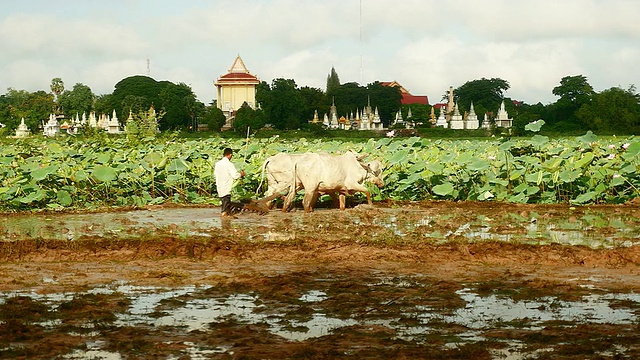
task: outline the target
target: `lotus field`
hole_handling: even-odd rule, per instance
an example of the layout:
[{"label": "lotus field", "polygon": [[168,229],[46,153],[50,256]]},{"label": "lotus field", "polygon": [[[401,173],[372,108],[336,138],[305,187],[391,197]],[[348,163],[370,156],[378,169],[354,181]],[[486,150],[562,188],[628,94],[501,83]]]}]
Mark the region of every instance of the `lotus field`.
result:
[{"label": "lotus field", "polygon": [[141,206],[173,202],[199,204],[218,204],[213,175],[214,164],[221,156],[223,147],[232,147],[235,151],[233,162],[248,174],[236,187],[234,198],[259,198],[267,187],[261,184],[261,166],[267,157],[280,152],[296,153],[324,151],[334,153],[352,150],[383,161],[385,187],[381,189],[371,188],[375,200],[418,200],[435,199],[537,203],[569,203],[573,204],[622,203],[640,196],[640,140],[634,137],[619,139],[614,137],[600,138],[590,132],[581,137],[554,139],[539,135],[529,138],[461,140],[448,140],[417,138],[382,138],[359,142],[347,142],[323,139],[284,140],[276,136],[268,139],[233,139],[213,138],[192,140],[171,136],[131,139],[123,136],[65,137],[53,139],[38,137],[5,141],[0,150],[0,211],[13,211],[44,209],[93,209],[108,206]]}]

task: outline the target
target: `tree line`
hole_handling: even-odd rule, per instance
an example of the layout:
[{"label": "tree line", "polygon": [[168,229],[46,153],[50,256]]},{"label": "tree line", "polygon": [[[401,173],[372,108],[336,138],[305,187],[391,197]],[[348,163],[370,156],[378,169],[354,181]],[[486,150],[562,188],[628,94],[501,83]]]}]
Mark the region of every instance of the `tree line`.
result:
[{"label": "tree line", "polygon": [[[43,90],[32,92],[10,88],[0,96],[0,121],[8,131],[14,131],[23,117],[30,130],[35,131],[51,113],[62,114],[68,119],[92,112],[110,114],[115,110],[120,120],[124,122],[130,113],[141,113],[153,106],[161,115],[160,130],[195,130],[204,123],[210,131],[220,131],[225,122],[224,114],[216,106],[214,99],[208,105],[198,101],[192,89],[186,84],[155,80],[149,77],[136,75],[124,79],[115,84],[113,94],[96,95],[86,84],[77,83],[70,89],[66,89],[61,78],[52,79],[50,93]],[[473,101],[476,114],[481,121],[487,116],[491,118],[504,99],[509,116],[514,119],[513,135],[524,134],[524,126],[533,120],[544,119],[548,130],[558,133],[583,133],[587,130],[601,133],[640,134],[640,96],[633,85],[626,89],[615,87],[596,93],[584,75],[564,76],[552,91],[559,99],[551,104],[526,104],[504,96],[510,86],[507,81],[497,78],[471,80],[454,89],[454,99],[462,111],[467,111]],[[233,130],[244,134],[247,128],[258,129],[269,126],[277,130],[306,129],[317,112],[320,122],[333,104],[339,116],[351,117],[368,105],[377,109],[384,125],[389,127],[399,110],[405,120],[411,111],[411,121],[417,124],[419,129],[431,127],[431,105],[415,104],[401,104],[402,96],[399,89],[382,85],[379,81],[362,86],[354,82],[341,83],[337,73],[333,67],[328,75],[326,90],[305,86],[299,87],[293,79],[278,78],[269,83],[262,81],[256,88],[256,101],[259,105],[255,110],[246,104],[236,111]],[[449,92],[445,92],[441,100],[445,103]],[[434,112],[439,115],[440,108]]]}]

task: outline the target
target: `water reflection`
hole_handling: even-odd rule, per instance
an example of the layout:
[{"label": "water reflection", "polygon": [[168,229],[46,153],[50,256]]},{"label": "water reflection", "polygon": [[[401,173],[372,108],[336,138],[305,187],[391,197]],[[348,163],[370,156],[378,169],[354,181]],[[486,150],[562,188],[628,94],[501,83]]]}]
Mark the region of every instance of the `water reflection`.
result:
[{"label": "water reflection", "polygon": [[[457,291],[457,295],[466,305],[453,311],[420,305],[404,308],[402,317],[416,319],[410,326],[395,317],[385,318],[379,314],[370,318],[359,315],[361,309],[353,309],[353,318],[335,318],[322,307],[322,302],[331,298],[325,291],[316,289],[305,293],[297,299],[314,305],[314,311],[307,320],[298,320],[289,313],[296,310],[291,306],[274,305],[268,306],[257,294],[239,293],[223,296],[204,296],[211,286],[189,286],[169,290],[151,287],[142,287],[119,284],[115,286],[95,288],[86,293],[122,293],[131,300],[128,311],[118,315],[114,325],[123,327],[130,326],[175,327],[187,331],[207,331],[211,324],[220,323],[232,319],[237,323],[266,325],[270,332],[291,341],[300,341],[326,335],[339,328],[355,325],[382,325],[394,330],[398,337],[406,340],[418,338],[434,330],[432,323],[456,324],[469,330],[459,337],[477,341],[481,336],[483,329],[500,327],[507,328],[518,326],[530,330],[540,330],[548,321],[560,321],[574,323],[587,323],[630,324],[639,322],[640,293],[608,294],[590,294],[577,301],[564,301],[552,296],[529,300],[516,301],[508,297],[495,295],[481,296],[468,288]],[[0,304],[8,297],[22,295],[46,302],[54,311],[61,302],[71,300],[74,294],[37,294],[33,292],[0,292]],[[94,339],[89,351],[99,351],[100,339]],[[41,325],[51,328],[63,325],[57,321]],[[398,286],[405,287],[413,281],[399,281]],[[175,299],[170,305],[163,305],[163,301]],[[622,302],[628,306],[619,306]]]}]

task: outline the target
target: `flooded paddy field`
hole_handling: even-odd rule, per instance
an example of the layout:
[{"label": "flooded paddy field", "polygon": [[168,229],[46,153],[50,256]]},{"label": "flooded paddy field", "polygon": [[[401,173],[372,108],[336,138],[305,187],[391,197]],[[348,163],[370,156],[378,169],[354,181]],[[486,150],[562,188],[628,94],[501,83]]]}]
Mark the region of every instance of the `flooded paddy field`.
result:
[{"label": "flooded paddy field", "polygon": [[474,203],[426,202],[361,205],[346,210],[320,209],[312,214],[271,212],[266,215],[242,213],[237,218],[221,221],[218,208],[173,206],[126,211],[76,214],[0,214],[0,358],[25,359],[418,359],[640,359],[640,209],[633,205],[579,207]]}]

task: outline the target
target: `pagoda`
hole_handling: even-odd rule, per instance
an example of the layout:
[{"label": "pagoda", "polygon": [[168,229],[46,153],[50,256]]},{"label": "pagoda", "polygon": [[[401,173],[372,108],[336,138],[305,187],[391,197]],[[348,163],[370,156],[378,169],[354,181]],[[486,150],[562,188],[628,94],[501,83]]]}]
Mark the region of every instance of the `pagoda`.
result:
[{"label": "pagoda", "polygon": [[226,75],[220,76],[214,84],[217,89],[217,107],[222,110],[226,117],[228,122],[230,122],[236,111],[246,102],[252,109],[256,109],[256,87],[260,82],[258,78],[249,72],[239,54]]}]

